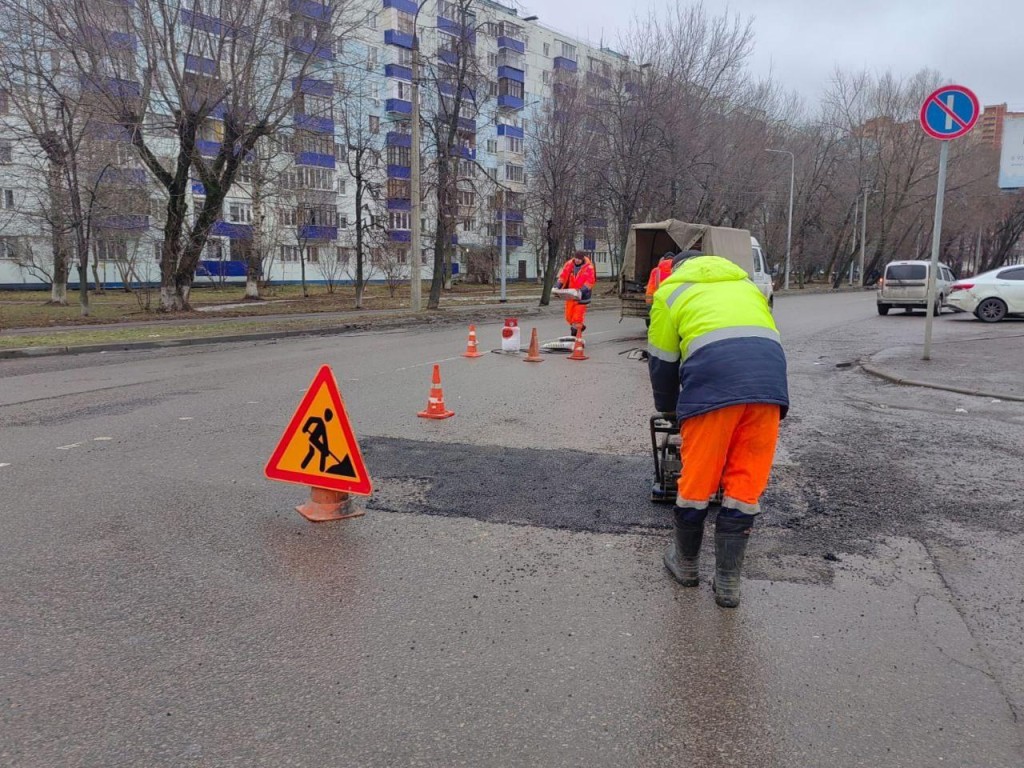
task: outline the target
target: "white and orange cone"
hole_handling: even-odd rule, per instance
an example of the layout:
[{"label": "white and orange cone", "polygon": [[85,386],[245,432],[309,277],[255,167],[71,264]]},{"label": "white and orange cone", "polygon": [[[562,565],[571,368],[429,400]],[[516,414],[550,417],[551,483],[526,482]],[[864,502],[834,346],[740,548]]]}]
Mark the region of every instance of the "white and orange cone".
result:
[{"label": "white and orange cone", "polygon": [[463,356],[469,358],[477,358],[483,356],[479,351],[476,333],[474,325],[469,325],[469,334],[467,344],[467,348]]},{"label": "white and orange cone", "polygon": [[455,415],[453,411],[447,410],[444,401],[443,391],[441,385],[440,366],[436,363],[433,368],[432,385],[429,396],[426,410],[418,413],[418,417],[438,420],[448,418]]}]

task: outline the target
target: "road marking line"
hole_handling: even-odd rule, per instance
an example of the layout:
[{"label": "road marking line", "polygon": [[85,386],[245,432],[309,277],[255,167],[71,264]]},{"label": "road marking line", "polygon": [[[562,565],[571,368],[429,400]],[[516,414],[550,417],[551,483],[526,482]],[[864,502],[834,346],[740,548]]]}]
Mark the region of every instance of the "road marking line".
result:
[{"label": "road marking line", "polygon": [[9,463],[0,463],[0,468],[8,467],[12,465]]},{"label": "road marking line", "polygon": [[76,443],[57,447],[57,450],[69,450],[78,447],[80,447],[81,443]]},{"label": "road marking line", "polygon": [[114,439],[111,437],[104,436],[101,436],[93,438],[94,441],[111,441]]},{"label": "road marking line", "polygon": [[179,417],[178,421],[179,420],[184,421],[193,420],[193,417]]}]

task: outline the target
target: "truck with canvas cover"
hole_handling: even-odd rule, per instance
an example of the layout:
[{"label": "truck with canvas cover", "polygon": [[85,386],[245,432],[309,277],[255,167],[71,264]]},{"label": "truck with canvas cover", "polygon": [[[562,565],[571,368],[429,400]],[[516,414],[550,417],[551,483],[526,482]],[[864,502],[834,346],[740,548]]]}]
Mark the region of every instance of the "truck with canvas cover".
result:
[{"label": "truck with canvas cover", "polygon": [[649,308],[645,291],[652,270],[667,252],[678,253],[686,251],[695,251],[728,259],[744,269],[772,305],[772,283],[760,245],[747,230],[688,223],[672,219],[661,222],[634,224],[629,232],[619,284],[619,293],[621,304],[621,317],[648,318]]}]

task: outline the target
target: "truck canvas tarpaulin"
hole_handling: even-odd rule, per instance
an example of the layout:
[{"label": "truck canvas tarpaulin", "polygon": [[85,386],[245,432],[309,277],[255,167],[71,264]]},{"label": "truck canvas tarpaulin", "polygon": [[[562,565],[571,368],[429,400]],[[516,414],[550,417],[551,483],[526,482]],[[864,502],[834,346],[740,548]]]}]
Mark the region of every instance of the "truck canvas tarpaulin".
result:
[{"label": "truck canvas tarpaulin", "polygon": [[645,297],[645,288],[651,271],[666,252],[676,253],[688,250],[695,250],[729,259],[745,270],[752,278],[751,237],[749,231],[745,230],[690,223],[670,219],[662,222],[636,224],[631,227],[627,242],[620,282],[621,315],[625,317],[648,317],[648,307]]}]

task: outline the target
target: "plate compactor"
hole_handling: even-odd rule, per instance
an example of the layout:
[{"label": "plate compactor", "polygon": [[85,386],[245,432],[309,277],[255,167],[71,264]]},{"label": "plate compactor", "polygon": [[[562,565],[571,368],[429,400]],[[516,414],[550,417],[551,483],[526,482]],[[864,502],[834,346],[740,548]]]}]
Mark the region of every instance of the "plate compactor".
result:
[{"label": "plate compactor", "polygon": [[[655,477],[651,491],[651,501],[658,503],[674,504],[677,496],[677,482],[682,469],[681,448],[681,437],[678,423],[673,413],[663,413],[650,417],[650,430],[655,472]],[[720,489],[710,503],[714,506],[720,506],[722,499],[722,493]]]}]

